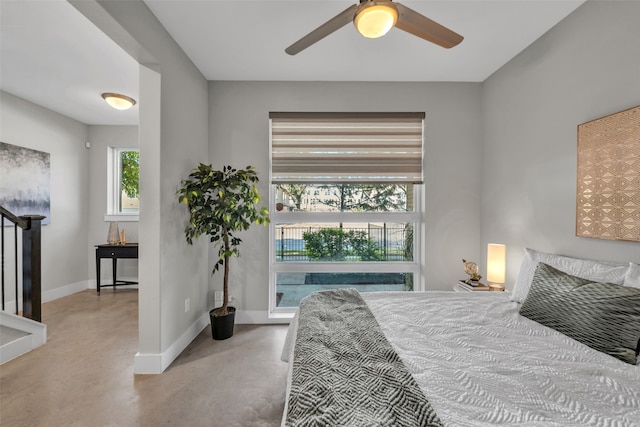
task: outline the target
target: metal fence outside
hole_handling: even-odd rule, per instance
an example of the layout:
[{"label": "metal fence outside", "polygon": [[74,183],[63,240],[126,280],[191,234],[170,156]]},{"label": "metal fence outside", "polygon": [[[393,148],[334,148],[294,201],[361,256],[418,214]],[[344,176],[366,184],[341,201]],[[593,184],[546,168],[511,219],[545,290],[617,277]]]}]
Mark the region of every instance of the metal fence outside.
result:
[{"label": "metal fence outside", "polygon": [[[350,227],[346,226],[341,227],[344,232],[357,231],[364,232],[368,239],[376,243],[377,251],[384,261],[412,261],[412,254],[405,251],[410,230],[405,226],[383,224],[382,226]],[[335,229],[340,227],[276,225],[275,253],[277,262],[310,261],[303,237],[304,233],[311,232],[317,232],[323,229],[331,228]],[[346,261],[360,261],[356,256],[347,257]]]}]

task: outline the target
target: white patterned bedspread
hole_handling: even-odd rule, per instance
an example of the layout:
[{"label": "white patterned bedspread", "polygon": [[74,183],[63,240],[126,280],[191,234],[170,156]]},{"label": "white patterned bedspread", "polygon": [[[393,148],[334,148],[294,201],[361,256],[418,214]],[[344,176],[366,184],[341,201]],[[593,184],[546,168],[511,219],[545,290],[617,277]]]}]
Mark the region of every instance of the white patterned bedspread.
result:
[{"label": "white patterned bedspread", "polygon": [[[519,315],[517,303],[509,301],[508,294],[491,293],[417,292],[362,293],[386,336],[418,383],[444,424],[450,426],[640,426],[640,367],[627,364],[595,350]],[[291,349],[284,348],[283,359]],[[295,322],[289,330],[295,333]],[[286,346],[291,344],[288,336]]]}]

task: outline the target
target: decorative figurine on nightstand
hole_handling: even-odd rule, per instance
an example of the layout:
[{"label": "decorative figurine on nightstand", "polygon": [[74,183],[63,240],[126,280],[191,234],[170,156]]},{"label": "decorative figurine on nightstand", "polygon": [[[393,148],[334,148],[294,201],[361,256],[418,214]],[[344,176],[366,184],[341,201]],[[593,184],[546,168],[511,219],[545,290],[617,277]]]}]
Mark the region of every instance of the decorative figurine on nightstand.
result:
[{"label": "decorative figurine on nightstand", "polygon": [[469,275],[470,276],[465,283],[471,284],[471,282],[478,282],[482,277],[482,276],[478,274],[478,266],[475,262],[469,261],[464,260],[466,259],[462,259],[465,273]]}]

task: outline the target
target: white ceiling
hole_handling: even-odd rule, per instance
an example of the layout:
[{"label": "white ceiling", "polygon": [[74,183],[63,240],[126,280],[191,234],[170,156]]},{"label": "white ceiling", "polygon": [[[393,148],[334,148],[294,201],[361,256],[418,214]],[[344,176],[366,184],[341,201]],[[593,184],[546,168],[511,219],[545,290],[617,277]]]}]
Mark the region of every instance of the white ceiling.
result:
[{"label": "white ceiling", "polygon": [[[465,39],[459,46],[446,50],[395,28],[382,39],[371,40],[361,37],[352,25],[348,25],[295,56],[286,55],[284,48],[351,5],[355,0],[143,0],[208,80],[379,81],[452,81],[481,82],[583,3],[586,0],[399,0],[405,5],[463,35]],[[65,0],[0,0],[0,89],[88,124],[137,124],[137,106],[126,112],[113,111],[100,98],[101,92],[119,92],[138,98],[138,71],[136,63]]]},{"label": "white ceiling", "polygon": [[0,89],[27,100],[87,124],[138,124],[138,106],[126,112],[114,110],[103,101],[101,94],[105,92],[123,93],[137,99],[138,89],[138,64],[70,4],[63,0],[36,1],[18,0],[0,0]]}]

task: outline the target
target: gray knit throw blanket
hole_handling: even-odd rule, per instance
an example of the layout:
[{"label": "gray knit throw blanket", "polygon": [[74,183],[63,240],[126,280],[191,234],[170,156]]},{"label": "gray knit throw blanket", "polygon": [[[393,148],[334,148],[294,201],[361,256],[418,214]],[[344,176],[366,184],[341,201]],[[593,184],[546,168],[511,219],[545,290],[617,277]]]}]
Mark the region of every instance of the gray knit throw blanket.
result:
[{"label": "gray knit throw blanket", "polygon": [[300,303],[297,336],[294,351],[292,377],[286,421],[286,427],[327,426],[387,426],[391,427],[428,426],[442,426],[441,421],[398,355],[387,340],[365,302],[355,288],[315,292]]}]

